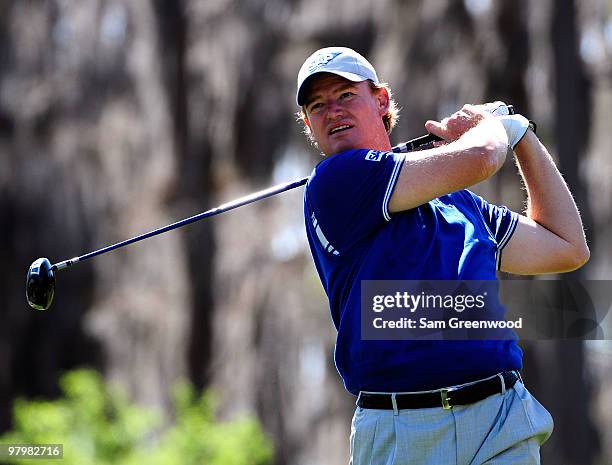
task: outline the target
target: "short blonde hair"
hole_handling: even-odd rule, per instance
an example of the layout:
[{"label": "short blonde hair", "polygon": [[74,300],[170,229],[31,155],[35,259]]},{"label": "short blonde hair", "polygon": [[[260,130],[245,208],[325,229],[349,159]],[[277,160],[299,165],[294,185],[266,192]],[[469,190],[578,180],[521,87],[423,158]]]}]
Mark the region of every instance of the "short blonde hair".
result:
[{"label": "short blonde hair", "polygon": [[[385,88],[389,96],[389,108],[387,113],[382,118],[387,134],[391,134],[392,130],[396,125],[399,118],[399,108],[393,98],[391,90],[388,84],[384,82],[377,84],[370,80],[368,81],[370,88],[373,92]],[[312,144],[317,147],[316,141],[309,127],[306,123],[307,116],[304,105],[296,113],[296,117],[297,121],[301,122],[303,127],[303,132]]]}]

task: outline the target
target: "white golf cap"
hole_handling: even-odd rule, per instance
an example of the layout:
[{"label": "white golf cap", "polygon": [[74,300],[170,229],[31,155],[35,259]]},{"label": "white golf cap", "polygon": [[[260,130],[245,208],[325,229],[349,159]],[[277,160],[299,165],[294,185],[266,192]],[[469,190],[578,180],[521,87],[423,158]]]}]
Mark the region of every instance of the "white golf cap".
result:
[{"label": "white golf cap", "polygon": [[298,74],[296,100],[298,106],[304,105],[304,93],[306,81],[312,76],[319,73],[330,73],[338,75],[354,82],[358,82],[370,80],[379,85],[378,77],[374,68],[362,55],[349,48],[343,47],[327,47],[319,50],[312,54],[303,64]]}]

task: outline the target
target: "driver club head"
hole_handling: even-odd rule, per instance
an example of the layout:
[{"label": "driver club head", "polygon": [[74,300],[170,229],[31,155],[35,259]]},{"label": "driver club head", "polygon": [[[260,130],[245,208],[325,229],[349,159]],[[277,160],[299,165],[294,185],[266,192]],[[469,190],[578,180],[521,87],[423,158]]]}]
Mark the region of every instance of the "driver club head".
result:
[{"label": "driver club head", "polygon": [[26,285],[26,295],[28,303],[33,309],[40,310],[47,310],[50,306],[54,297],[55,283],[55,278],[51,263],[47,258],[39,258],[31,264],[27,274]]}]

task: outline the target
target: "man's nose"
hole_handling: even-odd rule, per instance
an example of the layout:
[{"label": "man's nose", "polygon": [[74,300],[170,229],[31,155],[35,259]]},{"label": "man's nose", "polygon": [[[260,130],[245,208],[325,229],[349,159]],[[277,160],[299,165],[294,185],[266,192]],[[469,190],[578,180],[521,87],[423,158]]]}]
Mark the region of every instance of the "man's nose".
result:
[{"label": "man's nose", "polygon": [[330,119],[335,119],[343,114],[343,108],[341,104],[339,102],[335,101],[330,101],[327,105],[327,117]]}]

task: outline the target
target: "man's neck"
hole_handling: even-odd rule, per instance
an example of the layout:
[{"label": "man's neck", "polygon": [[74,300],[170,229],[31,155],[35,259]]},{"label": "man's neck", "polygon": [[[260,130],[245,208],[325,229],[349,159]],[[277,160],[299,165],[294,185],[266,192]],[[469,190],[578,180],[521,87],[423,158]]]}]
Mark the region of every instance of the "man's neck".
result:
[{"label": "man's neck", "polygon": [[333,153],[332,154],[322,153],[323,156],[326,157],[332,156],[338,153],[345,152],[349,150],[374,150],[384,152],[388,152],[392,151],[392,146],[389,138],[386,132],[384,139],[378,141],[374,141],[366,146],[353,147],[349,147]]}]

